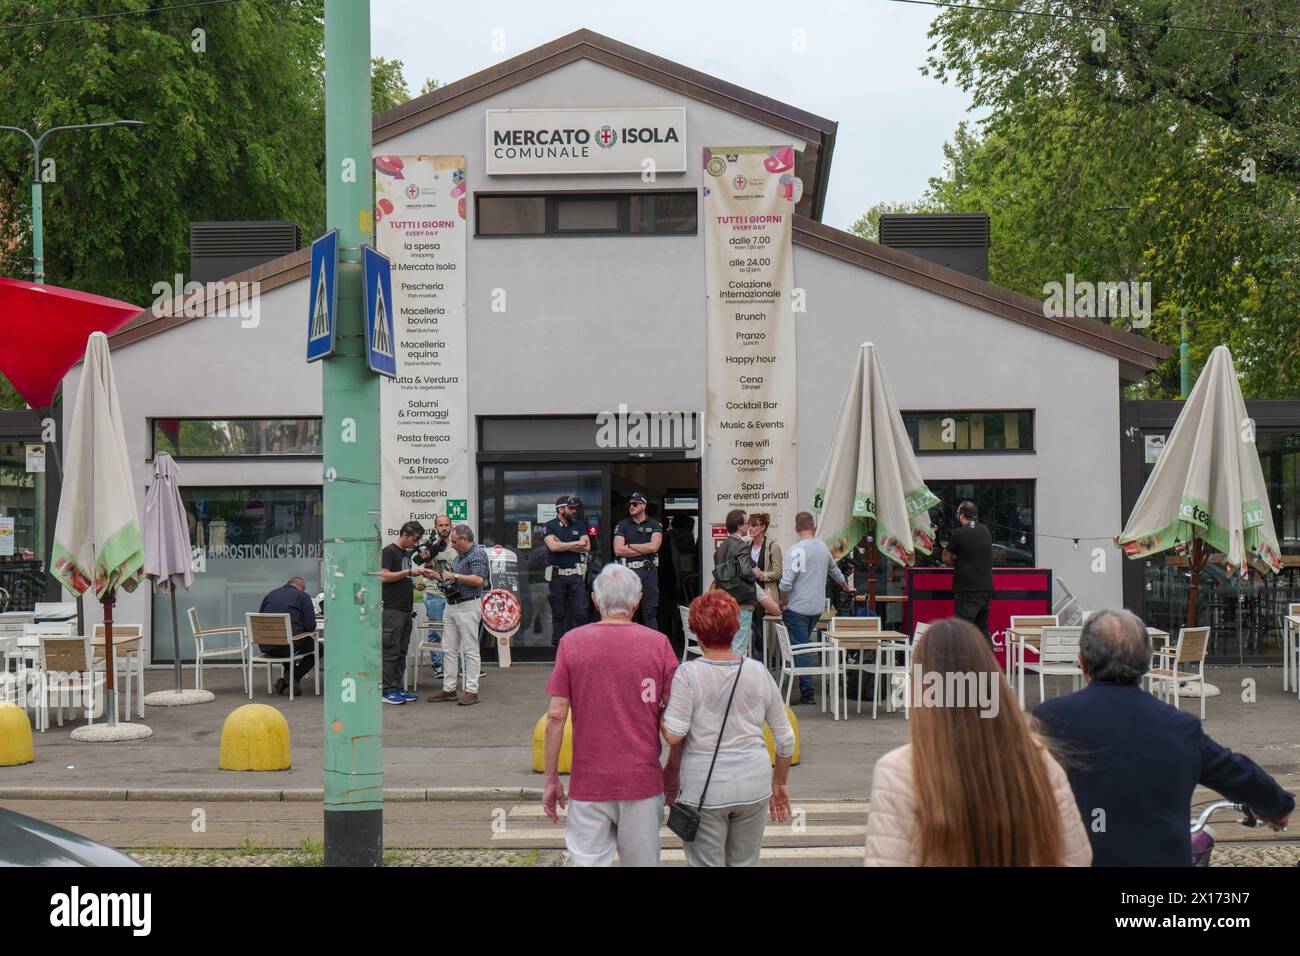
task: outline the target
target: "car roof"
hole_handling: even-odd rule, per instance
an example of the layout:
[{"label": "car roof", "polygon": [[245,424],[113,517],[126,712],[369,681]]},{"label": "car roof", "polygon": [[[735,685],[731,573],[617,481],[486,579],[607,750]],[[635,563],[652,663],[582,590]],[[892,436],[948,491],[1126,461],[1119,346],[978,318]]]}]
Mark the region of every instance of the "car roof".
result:
[{"label": "car roof", "polygon": [[35,818],[0,807],[0,866],[29,867],[78,866],[83,867],[140,866],[138,862],[122,852],[76,833]]}]

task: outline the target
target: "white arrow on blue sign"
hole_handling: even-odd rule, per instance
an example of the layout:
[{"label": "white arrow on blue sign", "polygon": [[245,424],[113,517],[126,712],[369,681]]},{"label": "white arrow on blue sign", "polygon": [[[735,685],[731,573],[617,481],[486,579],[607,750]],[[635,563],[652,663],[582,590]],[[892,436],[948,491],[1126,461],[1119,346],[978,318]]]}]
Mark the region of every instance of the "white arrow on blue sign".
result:
[{"label": "white arrow on blue sign", "polygon": [[370,370],[391,378],[397,375],[390,259],[366,245],[363,250],[366,313],[367,317],[367,362]]},{"label": "white arrow on blue sign", "polygon": [[332,355],[335,349],[339,232],[335,229],[312,242],[309,309],[306,359],[310,362]]}]

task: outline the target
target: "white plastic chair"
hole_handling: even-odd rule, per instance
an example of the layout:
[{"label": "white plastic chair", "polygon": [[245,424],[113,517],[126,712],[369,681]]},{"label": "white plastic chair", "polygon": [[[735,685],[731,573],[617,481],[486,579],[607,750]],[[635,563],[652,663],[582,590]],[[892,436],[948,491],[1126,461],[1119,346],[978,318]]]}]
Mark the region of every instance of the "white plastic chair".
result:
[{"label": "white plastic chair", "polygon": [[679,605],[678,608],[684,636],[684,644],[681,662],[685,663],[689,655],[697,655],[702,656],[703,652],[695,636],[691,630],[688,623],[689,613],[689,607]]},{"label": "white plastic chair", "polygon": [[1040,702],[1045,700],[1045,675],[1072,676],[1072,689],[1078,690],[1083,678],[1083,672],[1078,660],[1082,627],[1057,627],[1047,626],[1042,628],[1038,660],[1021,662],[1021,669],[1038,673],[1040,688]]},{"label": "white plastic chair", "polygon": [[[104,678],[95,671],[90,637],[69,634],[36,633],[38,644],[38,661],[36,671],[37,690],[39,695],[37,703],[37,722],[39,732],[45,732],[49,725],[48,709],[56,707],[58,725],[63,727],[63,712],[65,708],[81,706],[89,724],[93,724],[95,712],[102,703],[95,690],[104,685]],[[60,626],[56,624],[35,624],[31,628],[47,628]],[[64,696],[70,693],[78,695],[69,699]],[[71,622],[65,625],[70,630]]]},{"label": "white plastic chair", "polygon": [[[141,625],[115,624],[113,629],[114,637],[114,667],[115,685],[122,688],[125,707],[125,721],[131,721],[132,676],[136,682],[139,715],[142,719],[145,715],[143,673],[144,675],[142,648],[138,642],[133,649],[122,653],[117,644],[141,640]],[[103,651],[95,649],[95,663],[98,670],[107,663]],[[104,624],[96,624],[94,630],[94,638],[103,638],[106,633]],[[118,670],[124,663],[127,665],[125,682],[118,682]]]},{"label": "white plastic chair", "polygon": [[[1300,697],[1300,626],[1283,618],[1283,665],[1282,672],[1283,690],[1295,689]],[[1286,617],[1300,617],[1300,603],[1289,603]]]},{"label": "white plastic chair", "polygon": [[[195,644],[195,689],[203,689],[203,660],[240,654],[241,671],[244,675],[245,691],[251,697],[251,663],[248,659],[252,650],[246,628],[238,625],[204,628],[200,626],[197,610],[191,606],[187,613]],[[233,634],[238,642],[232,645],[228,641]],[[208,646],[211,641],[217,646]]]},{"label": "white plastic chair", "polygon": [[[786,626],[779,623],[775,625],[781,657],[781,672],[778,686],[788,678],[789,682],[785,692],[785,702],[788,707],[796,680],[802,676],[820,676],[822,689],[821,711],[826,712],[827,694],[827,679],[836,675],[839,667],[837,646],[829,642],[818,642],[792,645]],[[795,659],[796,655],[811,654],[822,662],[809,666],[796,666]]]},{"label": "white plastic chair", "polygon": [[[248,697],[252,699],[251,685],[253,668],[256,663],[266,663],[267,687],[268,695],[272,692],[272,665],[286,665],[290,672],[288,682],[289,700],[293,701],[295,681],[292,676],[293,664],[311,656],[315,661],[315,667],[319,670],[319,658],[316,653],[315,633],[293,635],[289,614],[251,613],[246,613],[247,632],[253,645],[286,646],[289,652],[284,656],[272,656],[251,646],[247,671],[248,677]],[[294,647],[294,641],[310,637],[310,648],[299,653]]]},{"label": "white plastic chair", "polygon": [[1013,687],[1018,687],[1018,700],[1022,710],[1025,704],[1023,667],[1024,655],[1019,639],[1013,640],[1009,632],[1020,627],[1031,628],[1054,627],[1060,624],[1057,615],[1012,615],[1004,638],[1006,645],[1008,668],[1006,672],[1008,683]]},{"label": "white plastic chair", "polygon": [[[1147,673],[1148,689],[1155,693],[1153,686],[1158,682],[1158,695],[1167,702],[1170,695],[1174,697],[1173,705],[1180,708],[1179,690],[1184,686],[1200,685],[1200,716],[1203,721],[1205,716],[1204,667],[1210,634],[1210,626],[1180,628],[1178,640],[1174,648],[1164,647],[1156,649],[1153,655],[1155,665]],[[1195,666],[1195,671],[1181,669],[1182,664]]]}]

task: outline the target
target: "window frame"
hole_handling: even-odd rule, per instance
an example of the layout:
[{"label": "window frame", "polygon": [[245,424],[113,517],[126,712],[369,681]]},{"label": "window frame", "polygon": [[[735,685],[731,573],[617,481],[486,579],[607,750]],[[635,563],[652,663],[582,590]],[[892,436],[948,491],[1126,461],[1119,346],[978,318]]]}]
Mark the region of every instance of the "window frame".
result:
[{"label": "window frame", "polygon": [[[657,238],[670,237],[681,238],[698,236],[700,212],[698,189],[653,189],[649,190],[580,190],[547,192],[531,190],[487,190],[474,192],[474,237],[486,239],[586,238]],[[695,201],[695,225],[690,231],[654,232],[632,232],[632,198],[644,198],[650,196],[689,196]],[[484,199],[504,199],[540,198],[544,201],[543,231],[528,233],[485,233],[481,231],[480,202]],[[615,200],[618,204],[618,229],[604,229],[558,230],[558,206],[560,202],[573,201],[602,201]]]},{"label": "window frame", "polygon": [[157,421],[240,422],[244,421],[259,422],[288,422],[313,421],[321,423],[322,445],[321,453],[309,454],[225,455],[187,455],[179,449],[175,452],[165,451],[176,461],[221,462],[284,461],[323,461],[323,416],[315,415],[286,416],[282,415],[254,416],[246,415],[214,417],[154,415],[147,418],[147,425],[149,436],[149,450],[146,461],[153,462],[160,453],[156,446],[157,438]]},{"label": "window frame", "polygon": [[[912,443],[913,453],[917,455],[937,456],[1008,455],[1036,454],[1036,426],[1037,412],[1036,408],[1013,407],[1009,408],[944,409],[899,409],[906,430],[907,416],[912,415],[927,417],[945,417],[1018,414],[1028,414],[1030,447],[1008,448],[965,448],[921,449]],[[909,443],[911,443],[911,435],[909,431]]]}]

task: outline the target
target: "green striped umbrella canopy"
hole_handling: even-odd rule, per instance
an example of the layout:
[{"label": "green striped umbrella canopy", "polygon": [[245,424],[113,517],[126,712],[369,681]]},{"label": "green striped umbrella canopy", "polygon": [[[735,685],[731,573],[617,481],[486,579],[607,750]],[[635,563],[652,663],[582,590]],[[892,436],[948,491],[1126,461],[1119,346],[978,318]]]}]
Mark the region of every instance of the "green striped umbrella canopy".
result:
[{"label": "green striped umbrella canopy", "polygon": [[930,554],[935,538],[928,511],[940,500],[926,487],[876,346],[868,341],[861,346],[836,423],[831,443],[816,486],[813,508],[818,520],[818,534],[838,559],[865,536],[874,542],[879,551],[900,565],[913,565],[917,551]]},{"label": "green striped umbrella canopy", "polygon": [[[1115,540],[1129,558],[1141,558],[1166,551],[1191,549],[1195,570],[1203,563],[1200,541],[1225,555],[1228,572],[1246,574],[1250,563],[1278,572],[1281,568],[1279,548],[1254,435],[1254,425],[1247,412],[1231,356],[1227,346],[1215,347],[1180,415],[1122,533]],[[1196,593],[1193,589],[1188,620],[1193,620]]]}]

